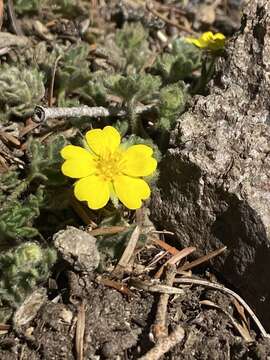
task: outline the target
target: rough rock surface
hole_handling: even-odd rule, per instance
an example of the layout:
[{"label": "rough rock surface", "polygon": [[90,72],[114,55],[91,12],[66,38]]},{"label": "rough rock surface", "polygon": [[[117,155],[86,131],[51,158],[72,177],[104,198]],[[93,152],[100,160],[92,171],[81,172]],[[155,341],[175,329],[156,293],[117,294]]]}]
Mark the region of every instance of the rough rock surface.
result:
[{"label": "rough rock surface", "polygon": [[161,173],[158,191],[154,194],[152,202],[152,219],[168,230],[173,231],[182,246],[196,245],[201,255],[225,245],[229,248],[225,254],[215,259],[215,268],[250,304],[270,331],[270,283],[269,279],[270,259],[270,73],[270,0],[252,0],[245,6],[240,30],[228,45],[226,58],[219,61],[215,77],[210,86],[210,93],[207,97],[197,96],[190,110],[182,116],[172,136],[171,147],[161,165]]},{"label": "rough rock surface", "polygon": [[89,272],[96,269],[99,265],[100,257],[96,244],[96,238],[84,231],[71,226],[68,226],[66,230],[61,230],[54,235],[53,238],[54,243],[62,258],[74,267],[75,270],[80,271],[84,271]]}]

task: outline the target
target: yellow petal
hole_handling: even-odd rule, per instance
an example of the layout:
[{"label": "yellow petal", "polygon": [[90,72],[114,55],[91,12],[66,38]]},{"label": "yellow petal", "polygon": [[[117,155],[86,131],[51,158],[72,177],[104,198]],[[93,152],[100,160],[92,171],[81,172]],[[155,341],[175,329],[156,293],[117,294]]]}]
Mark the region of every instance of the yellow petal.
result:
[{"label": "yellow petal", "polygon": [[214,40],[214,36],[212,32],[207,32],[203,33],[199,39],[200,40],[203,42],[207,43],[205,44],[209,43],[209,42]]},{"label": "yellow petal", "polygon": [[80,178],[88,176],[94,173],[96,169],[95,161],[93,157],[87,150],[77,146],[69,145],[61,149],[61,156],[66,160],[63,164],[61,169],[63,174],[69,177],[74,178]]},{"label": "yellow petal", "polygon": [[65,160],[72,159],[76,159],[80,157],[88,158],[89,159],[93,159],[93,157],[90,152],[83,148],[78,146],[70,145],[66,145],[61,151],[61,155]]},{"label": "yellow petal", "polygon": [[217,33],[214,35],[214,39],[217,40],[224,40],[227,38],[221,33]]},{"label": "yellow petal", "polygon": [[132,209],[136,209],[140,208],[142,204],[142,200],[149,198],[151,192],[149,186],[144,180],[123,175],[119,175],[121,176],[116,177],[113,183],[116,194],[119,199],[127,208]]},{"label": "yellow petal", "polygon": [[81,201],[87,201],[89,208],[94,209],[99,209],[105,206],[109,199],[110,194],[109,187],[109,183],[103,180],[99,177],[94,175],[79,180],[76,182],[74,192],[76,198]]},{"label": "yellow petal", "polygon": [[194,38],[187,38],[186,41],[193,44],[198,47],[204,49],[204,48],[208,48],[212,50],[218,50],[223,48],[225,44],[225,37],[222,33],[218,33],[214,34],[211,32],[204,32],[198,39]]},{"label": "yellow petal", "polygon": [[187,42],[192,44],[200,48],[204,48],[207,47],[207,43],[200,38],[199,39],[193,38],[187,38],[186,40]]},{"label": "yellow petal", "polygon": [[99,129],[97,129],[91,130],[86,133],[86,139],[89,146],[94,153],[98,155],[102,155],[102,154],[110,152],[111,153],[115,151],[119,146],[120,145],[121,137],[118,131],[114,128],[110,126],[106,126],[103,130]]},{"label": "yellow petal", "polygon": [[157,161],[152,157],[153,151],[151,147],[141,144],[132,146],[125,151],[123,157],[124,162],[123,173],[127,174],[127,175],[136,177],[145,176],[151,175],[156,169],[157,165]]}]

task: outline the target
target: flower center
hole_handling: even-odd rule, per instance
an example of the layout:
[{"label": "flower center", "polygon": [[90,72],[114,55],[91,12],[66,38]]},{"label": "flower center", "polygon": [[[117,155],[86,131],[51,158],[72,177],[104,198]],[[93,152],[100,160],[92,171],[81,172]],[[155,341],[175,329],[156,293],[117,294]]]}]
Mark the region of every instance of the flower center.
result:
[{"label": "flower center", "polygon": [[96,163],[97,175],[104,179],[103,180],[107,181],[111,181],[117,176],[121,174],[123,167],[124,162],[123,160],[123,156],[122,152],[118,151],[112,153],[111,152],[107,152],[103,154],[97,159],[96,158]]}]

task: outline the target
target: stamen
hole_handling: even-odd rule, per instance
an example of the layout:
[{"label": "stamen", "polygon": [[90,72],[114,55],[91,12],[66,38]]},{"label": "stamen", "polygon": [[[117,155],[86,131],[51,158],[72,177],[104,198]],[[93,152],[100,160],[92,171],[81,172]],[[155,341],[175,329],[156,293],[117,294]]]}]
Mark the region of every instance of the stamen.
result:
[{"label": "stamen", "polygon": [[119,151],[117,151],[113,153],[109,152],[106,152],[99,157],[100,158],[96,160],[97,162],[96,168],[97,170],[97,175],[101,177],[105,180],[107,181],[111,181],[117,176],[121,174],[123,167],[124,163],[123,158],[123,154]]}]

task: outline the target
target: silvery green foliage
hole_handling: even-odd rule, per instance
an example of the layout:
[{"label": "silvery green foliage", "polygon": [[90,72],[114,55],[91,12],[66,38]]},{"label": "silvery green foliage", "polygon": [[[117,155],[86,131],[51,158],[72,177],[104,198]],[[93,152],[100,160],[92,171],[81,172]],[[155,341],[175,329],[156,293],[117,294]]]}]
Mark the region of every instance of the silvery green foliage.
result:
[{"label": "silvery green foliage", "polygon": [[36,68],[21,66],[23,67],[10,66],[6,64],[0,66],[0,106],[3,118],[9,117],[11,115],[21,116],[25,117],[31,115],[36,104],[38,104],[45,94],[45,90],[43,82],[43,75]]},{"label": "silvery green foliage", "polygon": [[110,76],[105,84],[105,85],[111,94],[121,97],[126,104],[131,103],[129,102],[135,103],[139,101],[146,103],[158,97],[158,92],[161,85],[161,79],[157,76],[153,76],[149,74],[137,74],[128,76],[116,75]]},{"label": "silvery green foliage", "polygon": [[[61,60],[60,58],[56,79],[56,82],[58,86],[58,98],[59,106],[67,106],[66,101],[66,96],[73,93],[78,90],[88,82],[91,78],[90,65],[87,59],[90,50],[89,45],[85,43],[81,43],[70,47],[63,56]],[[70,105],[74,105],[73,103]]]},{"label": "silvery green foliage", "polygon": [[61,135],[54,138],[46,145],[32,139],[28,146],[27,153],[30,163],[27,174],[25,179],[20,179],[20,175],[18,171],[12,171],[2,174],[0,178],[0,246],[6,246],[9,242],[18,243],[24,240],[32,238],[39,235],[39,232],[34,225],[34,220],[38,218],[41,208],[46,207],[47,209],[61,207],[64,203],[62,188],[59,192],[59,187],[63,186],[67,180],[62,174],[60,170],[62,161],[60,154],[60,150],[66,145],[66,139]]},{"label": "silvery green foliage", "polygon": [[90,6],[91,8],[91,2],[87,1],[79,0],[47,0],[48,5],[52,7],[54,12],[56,12],[68,17],[73,18],[77,16],[83,16],[81,15],[89,16]]},{"label": "silvery green foliage", "polygon": [[86,15],[89,11],[89,1],[73,0],[42,0],[44,1],[38,0],[14,0],[14,5],[16,12],[21,15],[29,13],[36,13],[42,9],[46,9],[47,11],[51,10],[54,12],[60,13],[65,16],[69,16],[72,17],[84,14]]},{"label": "silvery green foliage", "polygon": [[63,56],[65,51],[65,47],[56,44],[51,51],[49,46],[44,40],[26,49],[24,49],[23,56],[18,57],[17,62],[25,60],[25,63],[30,63],[35,65],[44,75],[44,83],[46,84],[49,78],[51,79],[52,70],[58,56]]},{"label": "silvery green foliage", "polygon": [[41,188],[38,189],[35,194],[26,195],[28,184],[26,180],[21,180],[17,171],[11,171],[1,175],[0,182],[0,249],[8,245],[10,241],[14,243],[20,242],[24,239],[30,239],[38,235],[39,233],[37,229],[33,227],[33,222],[39,215],[39,209],[43,199],[43,192]]},{"label": "silvery green foliage", "polygon": [[38,283],[47,279],[50,273],[50,269],[56,261],[57,256],[55,250],[48,248],[41,248],[36,242],[27,242],[16,247],[16,248],[0,253],[0,315],[1,313],[1,308],[6,305],[13,308],[17,308],[23,301],[34,289]]},{"label": "silvery green foliage", "polygon": [[127,118],[123,121],[128,121],[128,126],[131,130],[131,133],[137,135],[141,136],[145,136],[145,130],[139,116],[138,117],[134,111],[135,107],[139,102],[146,104],[157,99],[160,86],[161,86],[161,81],[159,77],[148,74],[138,74],[126,76],[116,74],[109,77],[105,84],[110,94],[116,95],[120,97],[123,101],[123,103],[127,110]]},{"label": "silvery green foliage", "polygon": [[30,139],[28,146],[27,153],[31,163],[30,164],[28,179],[28,181],[32,181],[37,179],[47,185],[52,186],[57,186],[62,185],[66,182],[66,178],[62,175],[60,170],[63,160],[60,155],[61,150],[67,143],[66,139],[61,134],[52,138],[47,144],[43,144],[39,141],[34,139]]},{"label": "silvery green foliage", "polygon": [[107,91],[104,85],[105,82],[108,77],[108,74],[104,71],[100,70],[92,73],[90,79],[86,82],[78,89],[77,90],[78,95],[79,95],[82,102],[90,106],[107,106],[106,95]]},{"label": "silvery green foliage", "polygon": [[117,46],[121,49],[122,56],[125,60],[125,69],[127,73],[134,73],[139,70],[145,63],[150,53],[147,39],[148,37],[148,33],[144,28],[141,23],[130,24],[126,23],[123,28],[124,29],[117,30],[115,37],[115,42]]},{"label": "silvery green foliage", "polygon": [[158,57],[154,66],[154,71],[161,76],[165,83],[174,83],[180,80],[188,79],[193,76],[193,71],[201,67],[201,51],[193,45],[188,43],[183,40],[177,40],[174,41],[172,45],[172,49],[170,53],[164,53]]},{"label": "silvery green foliage", "polygon": [[163,129],[169,131],[175,123],[178,116],[184,111],[187,99],[187,91],[185,83],[182,80],[177,83],[173,84],[163,87],[160,92],[159,107],[159,119],[157,125],[158,128]]},{"label": "silvery green foliage", "polygon": [[40,0],[14,0],[14,5],[16,12],[16,13],[20,14],[37,12],[42,4],[42,1]]}]

